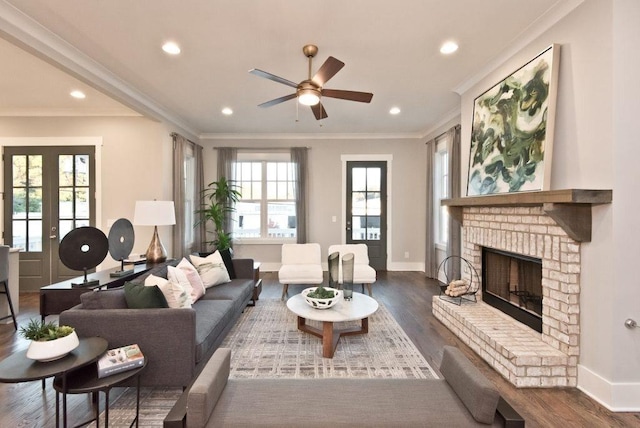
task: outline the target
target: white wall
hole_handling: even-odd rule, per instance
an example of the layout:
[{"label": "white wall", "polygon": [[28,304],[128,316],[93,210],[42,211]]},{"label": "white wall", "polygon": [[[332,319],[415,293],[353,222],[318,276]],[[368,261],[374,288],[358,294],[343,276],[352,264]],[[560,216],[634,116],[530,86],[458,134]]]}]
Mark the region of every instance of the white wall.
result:
[{"label": "white wall", "polygon": [[[140,117],[87,117],[23,118],[1,117],[0,122],[0,138],[31,137],[78,137],[95,136],[102,137],[103,144],[101,148],[102,162],[102,176],[96,178],[101,180],[102,195],[100,195],[102,205],[101,224],[95,225],[107,234],[109,223],[123,217],[133,221],[135,200],[164,199],[172,199],[172,141],[169,128],[163,124]],[[152,227],[136,226],[134,253],[145,253],[152,238]],[[160,227],[159,234],[169,253],[172,247],[171,227]],[[114,266],[118,264],[108,255],[102,267]]]},{"label": "white wall", "polygon": [[[392,239],[388,264],[389,270],[424,270],[424,241],[425,193],[424,189],[425,177],[426,140],[408,139],[389,139],[353,140],[308,140],[203,140],[205,165],[205,182],[212,182],[216,177],[216,153],[213,147],[229,146],[244,147],[287,147],[302,146],[309,147],[309,192],[310,196],[309,211],[309,242],[321,243],[323,258],[330,244],[342,243],[343,213],[341,165],[341,155],[389,155],[393,156],[389,193],[393,202],[389,208],[392,213],[392,222],[389,226]],[[262,270],[277,270],[280,264],[280,245],[234,245],[237,257],[251,257],[262,262]],[[404,258],[405,252],[409,252],[409,258]],[[332,223],[333,215],[338,219]]]},{"label": "white wall", "polygon": [[628,332],[622,324],[627,317],[640,319],[640,293],[635,265],[638,259],[637,243],[640,239],[640,232],[633,220],[640,207],[637,192],[639,169],[635,162],[640,151],[632,124],[637,109],[638,87],[635,73],[640,66],[636,45],[640,37],[638,28],[640,3],[636,1],[586,0],[582,5],[487,76],[462,95],[463,193],[466,188],[471,121],[474,98],[553,43],[561,44],[560,71],[551,181],[551,188],[613,189],[613,204],[593,207],[593,241],[582,245],[581,302],[581,349],[578,384],[581,389],[613,410],[640,409],[640,330]]}]

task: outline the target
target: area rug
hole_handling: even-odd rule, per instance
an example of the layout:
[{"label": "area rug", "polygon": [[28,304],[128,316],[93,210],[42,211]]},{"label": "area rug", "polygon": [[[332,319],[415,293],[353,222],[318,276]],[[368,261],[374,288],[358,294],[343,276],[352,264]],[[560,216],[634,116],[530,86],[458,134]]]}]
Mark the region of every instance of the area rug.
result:
[{"label": "area rug", "polygon": [[[383,304],[369,319],[369,330],[367,334],[341,337],[333,359],[323,358],[321,339],[297,330],[296,316],[287,309],[285,303],[279,300],[259,300],[256,306],[247,308],[221,345],[232,349],[230,378],[412,378],[425,379],[438,377],[422,355]],[[143,388],[141,392],[140,427],[160,427],[164,418],[181,393],[181,388]],[[135,411],[135,388],[128,388],[110,407],[110,427],[129,427]],[[356,322],[340,323],[341,327],[360,324]],[[321,325],[310,320],[309,325]]]}]

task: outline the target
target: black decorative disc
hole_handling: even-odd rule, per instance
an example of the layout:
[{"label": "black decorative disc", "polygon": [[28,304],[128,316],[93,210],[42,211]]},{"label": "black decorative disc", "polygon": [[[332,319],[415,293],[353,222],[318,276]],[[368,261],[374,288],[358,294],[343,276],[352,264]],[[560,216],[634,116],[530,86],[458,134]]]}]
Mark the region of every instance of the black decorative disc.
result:
[{"label": "black decorative disc", "polygon": [[109,253],[114,260],[120,261],[127,258],[133,249],[135,237],[133,225],[130,221],[124,218],[121,218],[114,222],[108,234],[108,243]]},{"label": "black decorative disc", "polygon": [[59,255],[60,259],[64,265],[73,270],[82,270],[94,268],[104,260],[108,251],[108,239],[102,231],[94,227],[88,226],[74,229],[63,238],[59,245]]}]

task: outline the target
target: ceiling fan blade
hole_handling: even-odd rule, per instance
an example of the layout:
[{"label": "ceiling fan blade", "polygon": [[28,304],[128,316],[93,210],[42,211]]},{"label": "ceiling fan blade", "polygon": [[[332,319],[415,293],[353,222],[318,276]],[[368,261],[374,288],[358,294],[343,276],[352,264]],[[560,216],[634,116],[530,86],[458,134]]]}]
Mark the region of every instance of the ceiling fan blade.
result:
[{"label": "ceiling fan blade", "polygon": [[313,82],[322,87],[325,83],[331,79],[335,74],[343,68],[345,64],[341,61],[335,58],[330,56],[323,64],[317,72],[312,79]]},{"label": "ceiling fan blade", "polygon": [[318,104],[310,106],[317,120],[319,120],[327,118],[328,116],[324,107],[320,101]]},{"label": "ceiling fan blade", "polygon": [[255,75],[261,77],[295,88],[297,88],[298,84],[288,80],[272,74],[258,69],[252,69],[248,72]]},{"label": "ceiling fan blade", "polygon": [[263,108],[270,107],[289,100],[296,98],[296,93],[277,98],[258,105],[258,106]]},{"label": "ceiling fan blade", "polygon": [[323,97],[327,97],[347,100],[367,103],[371,102],[373,95],[372,93],[359,92],[355,91],[340,90],[326,89],[322,89],[321,93]]}]

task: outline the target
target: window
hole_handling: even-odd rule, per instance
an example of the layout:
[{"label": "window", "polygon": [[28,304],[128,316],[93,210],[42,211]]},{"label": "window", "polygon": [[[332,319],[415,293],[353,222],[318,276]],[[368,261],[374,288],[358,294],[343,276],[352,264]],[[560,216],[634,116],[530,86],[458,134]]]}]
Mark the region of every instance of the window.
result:
[{"label": "window", "polygon": [[440,204],[441,199],[446,199],[449,195],[449,173],[447,145],[447,137],[445,136],[437,141],[434,171],[434,196],[435,200],[434,206],[438,208],[434,214],[436,237],[435,241],[437,246],[438,245],[446,248],[448,241],[448,236],[449,216],[447,207]]},{"label": "window", "polygon": [[236,205],[233,235],[235,239],[296,240],[296,218],[294,166],[290,161],[290,153],[243,153],[238,155],[238,160],[235,171],[235,180],[242,197]]}]

